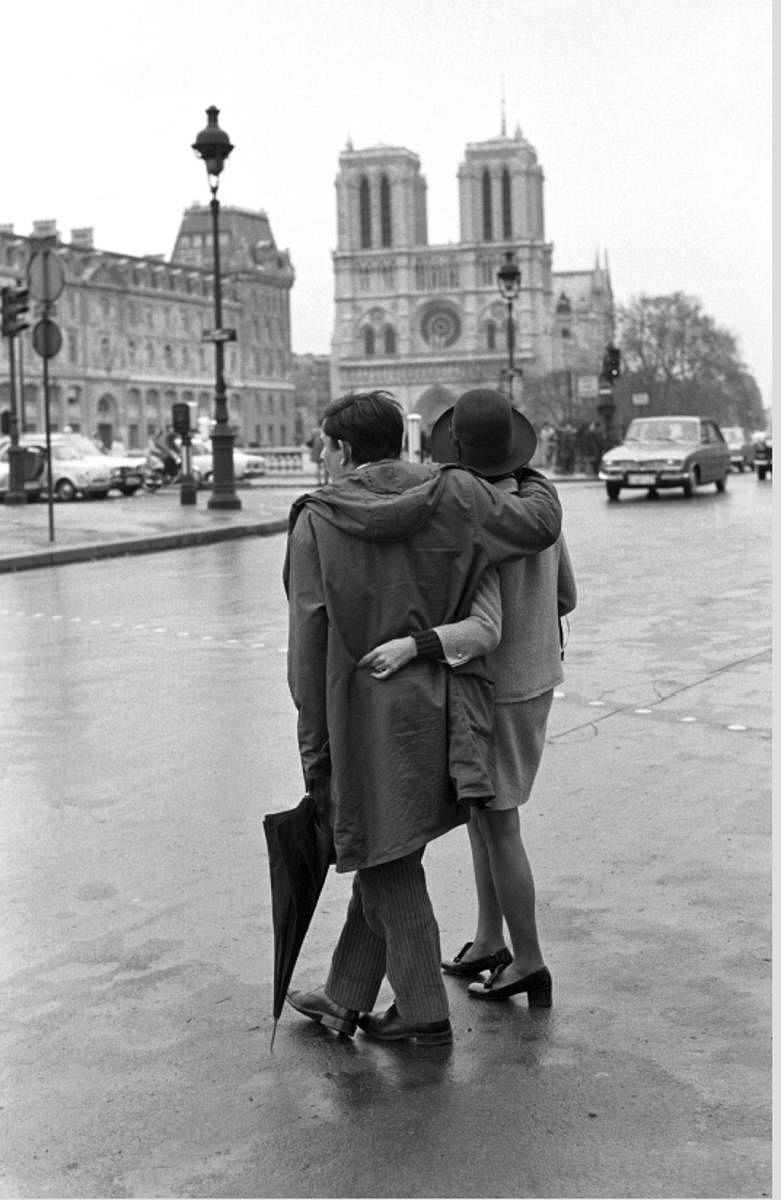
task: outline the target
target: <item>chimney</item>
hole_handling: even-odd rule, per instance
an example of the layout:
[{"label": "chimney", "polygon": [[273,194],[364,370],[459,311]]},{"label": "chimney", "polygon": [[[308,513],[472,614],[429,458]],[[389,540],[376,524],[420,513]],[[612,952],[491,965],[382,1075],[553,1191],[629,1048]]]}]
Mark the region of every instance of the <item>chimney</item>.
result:
[{"label": "chimney", "polygon": [[82,227],[80,228],[75,228],[71,230],[71,245],[87,249],[94,249],[94,227]]},{"label": "chimney", "polygon": [[35,220],[33,223],[33,230],[31,237],[37,240],[51,240],[58,243],[60,239],[57,227],[56,219],[48,219],[46,220]]}]

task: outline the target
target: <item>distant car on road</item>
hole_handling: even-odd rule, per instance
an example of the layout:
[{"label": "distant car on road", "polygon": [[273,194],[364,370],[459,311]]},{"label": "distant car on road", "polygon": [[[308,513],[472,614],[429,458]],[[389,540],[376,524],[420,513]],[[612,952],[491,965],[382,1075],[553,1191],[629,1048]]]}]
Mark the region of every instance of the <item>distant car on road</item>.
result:
[{"label": "distant car on road", "polygon": [[[35,447],[23,447],[23,489],[28,500],[37,500],[43,488],[46,466],[45,452]],[[10,472],[9,457],[10,439],[1,439],[0,444],[0,499],[4,500],[9,488]]]},{"label": "distant car on road", "polygon": [[772,461],[773,455],[772,436],[769,434],[764,434],[754,442],[754,460],[757,477],[760,481],[764,481],[767,475],[772,472]]},{"label": "distant car on road", "polygon": [[716,422],[709,418],[686,415],[640,418],[630,421],[623,443],[603,454],[599,470],[599,479],[605,482],[608,500],[617,501],[623,489],[643,489],[653,496],[660,489],[681,487],[686,497],[691,497],[699,486],[713,481],[718,492],[725,491],[730,462],[730,452]]},{"label": "distant car on road", "polygon": [[[197,438],[191,438],[191,464],[193,476],[206,486],[211,486],[213,474],[212,440],[206,441]],[[233,453],[234,477],[239,480],[266,475],[266,460],[262,455],[249,453],[234,446]]]},{"label": "distant car on road", "polygon": [[734,427],[724,426],[721,431],[730,451],[730,462],[733,469],[741,473],[746,469],[753,470],[754,462],[754,445],[742,427]]}]

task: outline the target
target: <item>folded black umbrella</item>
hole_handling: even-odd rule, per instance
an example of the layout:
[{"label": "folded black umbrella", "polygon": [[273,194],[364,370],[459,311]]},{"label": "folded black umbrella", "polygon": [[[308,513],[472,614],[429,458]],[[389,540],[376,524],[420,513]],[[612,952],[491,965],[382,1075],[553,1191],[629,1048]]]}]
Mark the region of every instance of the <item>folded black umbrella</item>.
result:
[{"label": "folded black umbrella", "polygon": [[307,794],[295,808],[266,816],[263,822],[268,849],[274,937],[274,975],[273,1006],[274,1028],[271,1044],[272,1049],[277,1026],[297,958],[324,884],[332,854],[332,838],[330,826],[320,813],[311,795]]}]

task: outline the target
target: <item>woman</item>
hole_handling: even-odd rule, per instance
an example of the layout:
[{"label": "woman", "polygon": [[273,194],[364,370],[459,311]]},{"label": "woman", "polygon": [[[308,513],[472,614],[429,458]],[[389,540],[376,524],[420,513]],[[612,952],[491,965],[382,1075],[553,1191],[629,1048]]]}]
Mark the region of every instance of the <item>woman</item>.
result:
[{"label": "woman", "polygon": [[[478,907],[475,935],[451,960],[441,963],[444,972],[470,979],[468,991],[474,999],[501,1000],[526,992],[530,1007],[548,1007],[552,1002],[552,979],[542,955],[536,922],[534,878],[521,836],[519,808],[528,800],[541,758],[554,687],[562,681],[560,619],[575,608],[576,588],[568,551],[562,537],[550,549],[486,574],[468,619],[376,647],[361,662],[379,678],[386,678],[419,653],[441,658],[454,668],[483,653],[495,686],[494,726],[489,750],[495,796],[482,807],[472,809],[468,827],[475,877]],[[516,474],[532,457],[536,439],[530,425],[499,393],[480,388],[464,394],[435,424],[431,437],[433,459],[440,462],[459,462],[478,471],[503,491],[517,489]],[[501,644],[492,652],[490,613],[498,577],[501,596]],[[509,931],[512,957],[504,943],[504,921]]]}]

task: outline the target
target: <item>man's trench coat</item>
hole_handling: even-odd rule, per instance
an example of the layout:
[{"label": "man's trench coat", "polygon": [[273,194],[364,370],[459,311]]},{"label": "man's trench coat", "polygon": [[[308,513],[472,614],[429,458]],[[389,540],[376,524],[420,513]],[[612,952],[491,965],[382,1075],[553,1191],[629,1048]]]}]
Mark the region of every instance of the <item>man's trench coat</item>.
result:
[{"label": "man's trench coat", "polygon": [[553,543],[560,533],[561,511],[555,489],[536,472],[527,472],[518,495],[498,491],[464,468],[388,460],[358,468],[342,479],[300,498],[292,508],[284,578],[290,609],[287,681],[298,712],[299,746],[306,784],[330,774],[331,811],[337,872],[369,867],[406,855],[468,819],[468,807],[456,801],[456,782],[463,801],[480,782],[470,778],[473,745],[485,741],[492,716],[475,664],[454,689],[449,668],[441,662],[418,657],[385,681],[356,666],[363,655],[380,642],[466,617],[480,576],[487,566],[538,552]]}]

